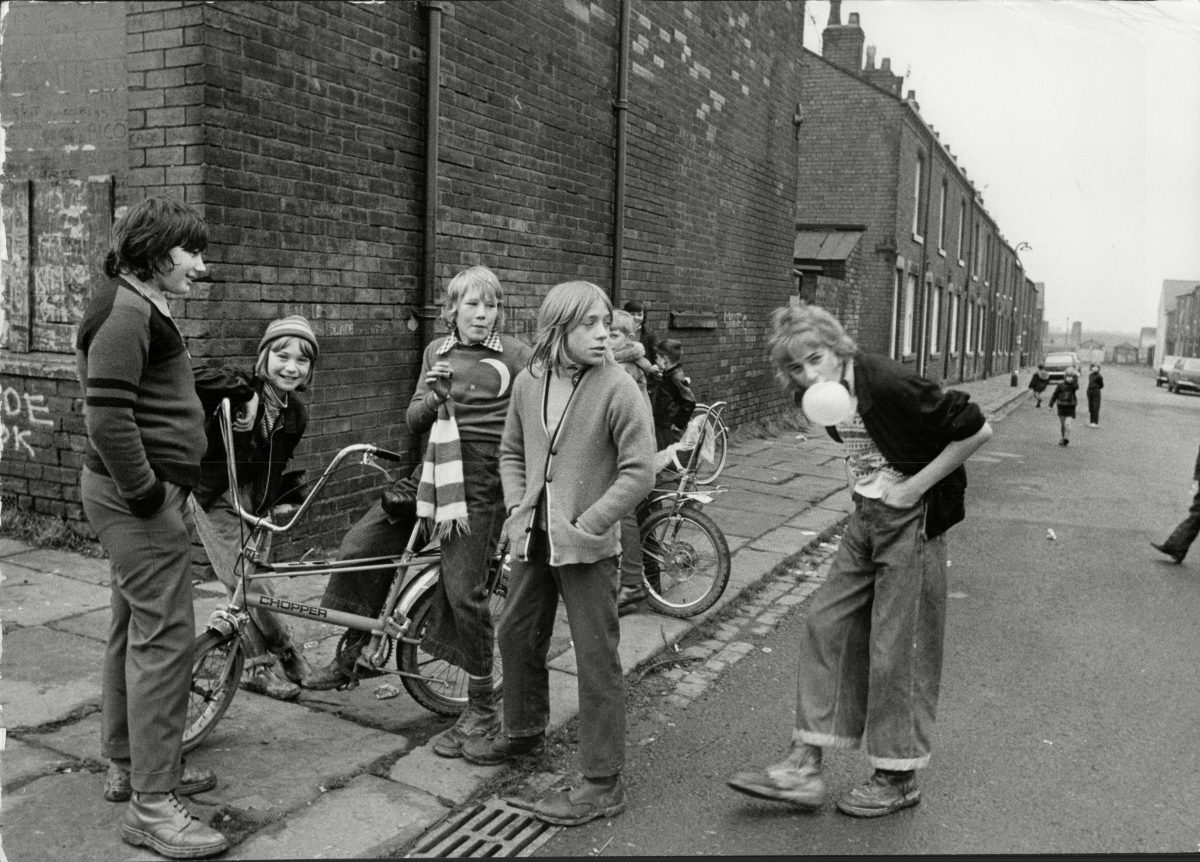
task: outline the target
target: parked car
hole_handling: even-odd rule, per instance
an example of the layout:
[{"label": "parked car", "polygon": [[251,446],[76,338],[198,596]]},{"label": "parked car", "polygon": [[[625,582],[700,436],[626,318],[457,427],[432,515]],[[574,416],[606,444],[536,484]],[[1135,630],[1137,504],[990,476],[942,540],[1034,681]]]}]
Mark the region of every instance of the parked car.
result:
[{"label": "parked car", "polygon": [[1080,368],[1078,357],[1074,352],[1055,352],[1047,355],[1044,361],[1044,366],[1049,376],[1049,383],[1054,384],[1061,382],[1067,369],[1073,367],[1079,372]]},{"label": "parked car", "polygon": [[1169,373],[1167,387],[1169,392],[1178,393],[1184,389],[1195,392],[1200,392],[1200,358],[1180,358]]},{"label": "parked car", "polygon": [[1168,377],[1170,372],[1181,357],[1174,355],[1167,355],[1159,366],[1157,370],[1155,382],[1156,382],[1156,387],[1160,387],[1167,383]]}]

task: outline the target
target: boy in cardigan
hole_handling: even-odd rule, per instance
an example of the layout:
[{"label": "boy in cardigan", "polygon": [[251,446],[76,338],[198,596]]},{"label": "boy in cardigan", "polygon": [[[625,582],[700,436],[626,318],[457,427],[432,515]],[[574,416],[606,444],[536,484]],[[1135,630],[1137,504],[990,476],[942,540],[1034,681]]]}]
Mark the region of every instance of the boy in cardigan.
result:
[{"label": "boy in cardigan", "polygon": [[112,616],[104,659],[101,752],[111,762],[102,795],[109,801],[129,801],[122,824],[122,839],[172,858],[201,858],[227,850],[227,839],[192,815],[177,796],[210,790],[217,782],[211,771],[183,765],[182,750],[195,635],[191,571],[191,542],[184,515],[188,493],[198,483],[205,442],[203,409],[196,393],[187,348],[168,306],[168,296],[185,297],[206,269],[201,255],[207,244],[207,227],[195,211],[171,198],[153,196],[135,205],[113,225],[111,248],[103,264],[108,280],[96,288],[77,330],[76,353],[87,434],[80,488],[83,509],[111,561]]},{"label": "boy in cardigan", "polygon": [[776,310],[771,319],[767,352],[783,385],[801,390],[819,382],[839,382],[849,390],[854,411],[826,433],[843,444],[855,507],[825,583],[813,597],[800,659],[796,721],[789,752],[783,762],[733,775],[727,783],[739,792],[804,808],[819,808],[826,795],[821,769],[822,748],[864,746],[874,771],[871,779],[838,798],[838,810],[857,817],[879,817],[916,804],[921,799],[914,772],[927,765],[941,672],[946,598],[946,531],[964,517],[965,462],[993,433],[978,407],[962,391],[946,390],[888,359],[861,353],[837,320],[822,308],[804,306]]}]

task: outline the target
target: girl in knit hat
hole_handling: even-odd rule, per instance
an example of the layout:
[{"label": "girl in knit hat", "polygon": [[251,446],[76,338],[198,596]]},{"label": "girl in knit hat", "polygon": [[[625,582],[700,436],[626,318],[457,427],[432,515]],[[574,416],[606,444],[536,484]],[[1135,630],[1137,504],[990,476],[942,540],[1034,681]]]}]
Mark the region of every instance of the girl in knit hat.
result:
[{"label": "girl in knit hat", "polygon": [[[200,484],[194,489],[192,511],[201,541],[219,580],[231,591],[237,587],[244,563],[240,553],[248,528],[237,513],[228,481],[225,450],[214,413],[223,398],[229,398],[236,418],[233,427],[234,451],[242,508],[260,516],[296,491],[297,473],[284,473],[307,424],[307,406],[296,394],[310,386],[320,346],[308,320],[297,314],[270,322],[260,340],[257,360],[252,370],[230,366],[193,368],[196,387],[208,416],[208,449],[203,459]],[[262,608],[251,608],[246,667],[241,688],[282,700],[294,699],[299,693],[299,684],[312,673],[301,651],[293,644],[288,626],[277,615]],[[260,580],[247,585],[250,593],[273,595],[270,581]]]}]

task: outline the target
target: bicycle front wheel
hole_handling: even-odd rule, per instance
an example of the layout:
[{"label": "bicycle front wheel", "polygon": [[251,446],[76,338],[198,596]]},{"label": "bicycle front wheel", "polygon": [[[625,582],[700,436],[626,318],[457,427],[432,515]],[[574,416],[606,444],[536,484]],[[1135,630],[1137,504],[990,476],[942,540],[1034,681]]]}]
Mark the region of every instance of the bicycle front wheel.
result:
[{"label": "bicycle front wheel", "polygon": [[713,458],[711,462],[698,455],[698,463],[695,480],[697,484],[710,484],[715,481],[725,465],[727,458],[728,432],[725,424],[719,415],[711,412],[705,416],[703,432],[705,439],[711,439],[713,443]]},{"label": "bicycle front wheel", "polygon": [[697,616],[712,607],[723,593],[730,576],[730,551],[722,531],[708,515],[696,509],[687,508],[678,510],[664,510],[652,513],[643,524],[640,530],[643,554],[644,578],[648,591],[647,601],[659,613],[678,618]]},{"label": "bicycle front wheel", "polygon": [[[401,677],[403,685],[413,699],[423,707],[440,715],[453,716],[462,713],[467,707],[469,676],[465,670],[443,659],[432,656],[421,648],[421,644],[429,628],[434,598],[434,587],[430,587],[413,604],[407,637],[401,643],[397,653],[397,667],[407,675]],[[506,597],[506,583],[501,579],[491,595],[490,605],[494,627],[498,627]],[[493,682],[495,691],[498,696],[502,691],[503,671],[497,639],[493,638]]]},{"label": "bicycle front wheel", "polygon": [[207,629],[195,642],[193,668],[183,740],[183,749],[185,753],[200,745],[212,732],[224,714],[238,690],[244,662],[243,645],[240,637],[236,632],[227,635]]}]

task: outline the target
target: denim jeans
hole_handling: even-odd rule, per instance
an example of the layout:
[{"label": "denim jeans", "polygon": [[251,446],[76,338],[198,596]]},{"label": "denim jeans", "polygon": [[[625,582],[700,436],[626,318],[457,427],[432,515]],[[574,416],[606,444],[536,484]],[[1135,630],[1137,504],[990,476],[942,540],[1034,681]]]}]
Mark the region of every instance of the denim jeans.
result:
[{"label": "denim jeans", "polygon": [[[191,494],[188,499],[188,511],[216,576],[232,596],[241,579],[242,565],[241,550],[250,533],[249,527],[235,511],[230,491],[226,490],[206,513]],[[248,645],[247,668],[262,664],[273,664],[271,653],[282,654],[293,646],[289,627],[280,616],[263,608],[251,607],[248,612],[253,624],[246,631]],[[247,581],[247,598],[252,595],[274,596],[274,589],[270,580]],[[244,507],[249,496],[244,486],[242,497]]]},{"label": "denim jeans", "polygon": [[813,596],[799,663],[796,740],[821,747],[855,747],[863,742],[873,768],[891,770],[914,770],[928,765],[942,667],[946,598],[946,552],[944,535],[931,540],[924,537],[925,503],[901,511],[855,494],[856,507],[824,585]]},{"label": "denim jeans", "polygon": [[528,561],[513,560],[505,612],[499,626],[499,642],[504,665],[503,724],[509,737],[531,736],[544,732],[550,718],[548,654],[559,597],[563,600],[576,655],[581,773],[589,779],[618,775],[624,764],[626,726],[624,682],[618,650],[620,631],[616,600],[619,576],[616,556],[593,563],[552,566],[548,563],[548,540],[543,530],[533,530]]},{"label": "denim jeans", "polygon": [[[414,525],[414,520],[392,517],[383,510],[381,502],[377,499],[342,538],[335,559],[346,560],[380,556],[399,556],[406,547]],[[336,572],[329,577],[321,604],[324,607],[365,616],[378,616],[385,601],[395,573],[391,567],[358,573]]]},{"label": "denim jeans", "polygon": [[166,499],[160,511],[144,519],[131,513],[113,479],[82,468],[80,499],[87,518],[110,559],[111,618],[103,665],[101,733],[101,756],[130,763],[132,788],[137,792],[160,793],[175,790],[182,773],[182,743],[191,678],[195,629],[191,568],[191,541],[185,521],[186,488],[166,482]]},{"label": "denim jeans", "polygon": [[1190,547],[1200,532],[1200,492],[1196,492],[1186,517],[1177,526],[1163,544],[1163,550],[1172,554],[1186,555]]},{"label": "denim jeans", "polygon": [[464,669],[469,675],[482,676],[492,673],[494,645],[494,631],[487,580],[490,561],[494,554],[505,517],[505,511],[499,470],[498,443],[485,443],[463,440],[461,446],[465,495],[470,529],[467,533],[458,532],[440,542],[442,573],[435,587],[429,626],[422,640],[422,651]]}]

